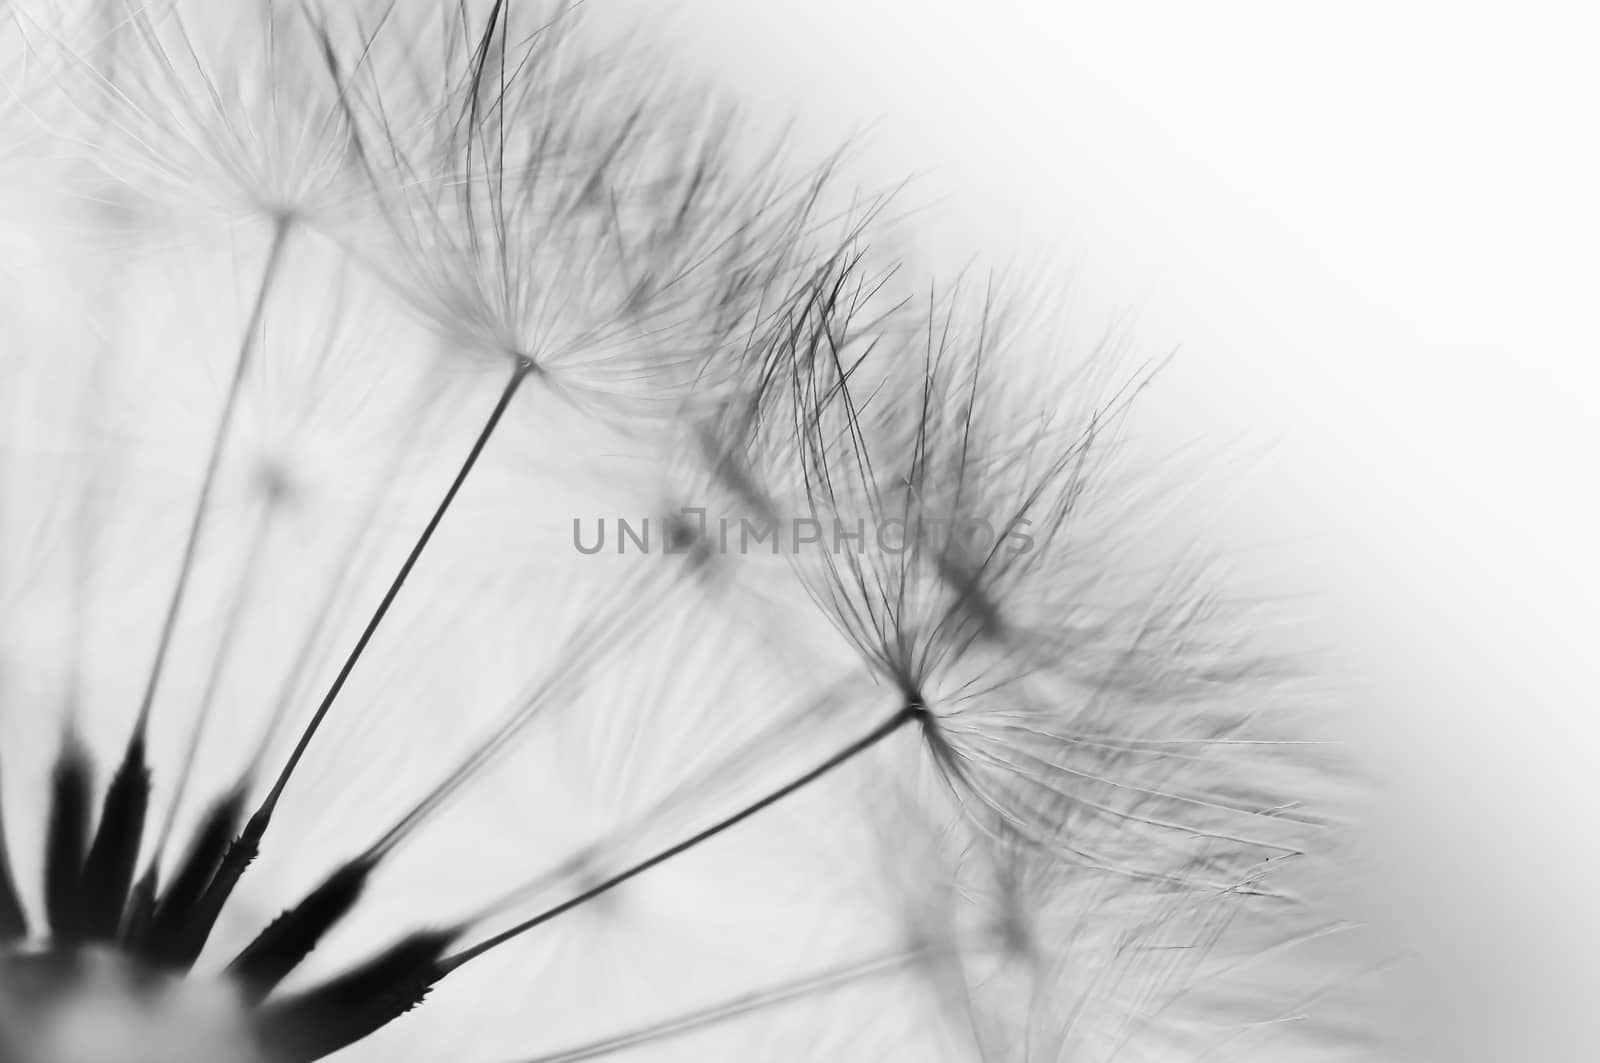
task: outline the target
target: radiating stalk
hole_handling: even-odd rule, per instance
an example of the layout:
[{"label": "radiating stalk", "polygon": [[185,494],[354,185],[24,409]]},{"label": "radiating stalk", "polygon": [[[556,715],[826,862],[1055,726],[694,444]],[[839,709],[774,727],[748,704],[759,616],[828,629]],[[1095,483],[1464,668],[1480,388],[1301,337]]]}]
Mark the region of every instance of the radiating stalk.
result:
[{"label": "radiating stalk", "polygon": [[913,950],[860,961],[758,990],[581,1046],[526,1059],[520,1063],[577,1063],[623,1053],[644,1045],[689,1034],[806,998],[825,994],[856,985],[873,978],[895,974],[925,957],[925,951]]},{"label": "radiating stalk", "polygon": [[851,743],[805,773],[758,799],[746,807],[691,836],[660,851],[566,900],[479,943],[445,957],[440,962],[441,971],[448,973],[478,957],[610,891],[717,836],[832,772],[883,741],[920,716],[923,711],[918,705],[901,709],[864,736]]},{"label": "radiating stalk", "polygon": [[209,726],[219,690],[246,614],[258,583],[265,545],[279,502],[270,496],[265,501],[246,546],[232,602],[216,647],[212,654],[209,671],[194,725],[190,730],[183,760],[171,803],[152,856],[152,867],[159,863],[172,832],[194,770],[199,747]]},{"label": "radiating stalk", "polygon": [[178,950],[185,962],[192,962],[246,868],[254,861],[281,796],[318,730],[440,524],[527,377],[537,369],[528,359],[518,359],[499,397],[448,488],[306,726],[268,794],[255,809],[239,836],[234,840],[185,929],[185,939]]},{"label": "radiating stalk", "polygon": [[221,460],[253,355],[268,296],[280,268],[288,232],[287,222],[280,220],[274,229],[272,241],[256,297],[243,334],[226,398],[214,433],[201,488],[192,515],[178,575],[166,611],[135,724],[123,758],[107,790],[98,828],[83,864],[82,877],[88,902],[85,931],[92,940],[107,940],[118,934],[138,857],[148,810],[150,779],[145,747],[151,710],[192,571]]},{"label": "radiating stalk", "polygon": [[155,655],[147,680],[136,723],[136,733],[144,734],[192,573],[225,445],[233,423],[244,383],[254,359],[260,326],[269,294],[281,265],[289,231],[287,221],[279,221],[274,229],[271,246],[253,307],[244,331],[222,412],[216,426],[200,491],[192,514],[178,575],[165,614]]},{"label": "radiating stalk", "polygon": [[326,633],[333,622],[343,593],[362,569],[362,552],[378,514],[407,459],[413,455],[422,434],[409,431],[391,454],[364,501],[362,517],[344,543],[314,618],[305,628],[290,664],[281,677],[272,700],[266,724],[241,775],[241,782],[252,783],[288,716],[290,707],[299,694],[323,644]]},{"label": "radiating stalk", "polygon": [[518,390],[533,369],[531,361],[519,360],[452,482],[389,586],[306,727],[268,795],[256,815],[270,817],[283,791],[319,728],[422,555],[435,532],[504,416]]}]

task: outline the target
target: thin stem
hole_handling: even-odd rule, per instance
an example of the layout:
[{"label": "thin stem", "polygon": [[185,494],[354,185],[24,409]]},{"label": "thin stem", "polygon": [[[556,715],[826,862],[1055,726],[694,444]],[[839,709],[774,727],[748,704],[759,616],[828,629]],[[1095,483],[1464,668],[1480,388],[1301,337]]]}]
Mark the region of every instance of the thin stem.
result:
[{"label": "thin stem", "polygon": [[143,838],[150,797],[150,773],[147,761],[147,736],[152,707],[192,571],[222,456],[256,344],[265,306],[280,266],[288,230],[288,222],[280,218],[274,229],[271,247],[240,344],[224,406],[215,429],[201,488],[191,519],[179,571],[166,612],[137,717],[119,765],[105,793],[99,822],[78,874],[77,893],[88,901],[82,927],[87,940],[107,941],[116,937],[122,923]]},{"label": "thin stem", "polygon": [[[605,607],[599,607],[564,640],[555,657],[559,663],[556,669],[526,686],[512,702],[500,725],[462,758],[365,851],[362,859],[374,863],[383,859],[409,835],[439,811],[476,774],[504,752],[545,708],[559,695],[578,685],[617,642],[606,625],[624,623],[642,626],[665,604],[665,596],[625,583],[617,589],[616,598],[631,601],[633,607],[624,614]],[[625,614],[625,621],[614,619]]]},{"label": "thin stem", "polygon": [[246,613],[257,587],[264,547],[278,507],[277,499],[269,497],[265,502],[252,530],[238,575],[232,602],[212,658],[195,724],[191,728],[177,785],[151,859],[151,867],[158,866],[168,844],[193,773],[199,747],[208,728],[218,692]]},{"label": "thin stem", "polygon": [[684,840],[670,846],[566,900],[477,944],[445,957],[440,962],[440,972],[447,974],[476,958],[543,924],[612,890],[726,831],[830,773],[883,741],[922,713],[920,706],[906,706],[867,733],[808,771],[740,810]]},{"label": "thin stem", "polygon": [[243,384],[256,346],[256,338],[270,290],[281,264],[290,224],[281,218],[275,226],[271,246],[256,297],[244,332],[221,416],[215,430],[201,488],[191,519],[178,577],[169,602],[135,725],[135,735],[141,736],[146,732],[154,698],[164,667],[193,566],[226,440],[231,428]]},{"label": "thin stem", "polygon": [[[691,774],[651,803],[649,810],[607,832],[610,844],[626,846],[630,840],[695,800],[704,802],[738,782],[743,776],[765,764],[772,749],[787,748],[798,726],[824,713],[859,677],[852,673],[804,703],[799,709],[789,710],[775,722]],[[484,907],[475,922],[533,899],[559,881],[565,881],[570,874],[571,863],[550,870],[508,892]]]},{"label": "thin stem", "polygon": [[[105,476],[103,449],[96,446],[86,458],[75,520],[71,566],[68,646],[71,664],[66,679],[64,714],[68,720],[76,719],[81,708],[91,635],[95,577],[95,564],[101,532],[99,491]],[[85,433],[90,439],[101,421],[105,401],[105,379],[108,374],[104,346],[97,345],[90,369],[90,379],[85,387],[81,415]],[[110,300],[116,297],[103,289],[99,297]]]},{"label": "thin stem", "polygon": [[448,489],[407,556],[300,737],[269,793],[256,812],[263,830],[288,782],[322,723],[399,593],[510,405],[521,385],[535,367],[528,360],[518,360],[503,390]]},{"label": "thin stem", "polygon": [[247,820],[241,833],[234,839],[184,927],[174,958],[183,967],[193,964],[243,873],[256,858],[280,797],[318,729],[425,548],[527,376],[537,370],[533,362],[519,358],[497,402],[480,431],[452,483],[405,560],[298,741],[270,791]]},{"label": "thin stem", "polygon": [[923,959],[926,952],[915,950],[877,957],[781,983],[585,1045],[527,1059],[520,1063],[577,1063],[621,1053],[648,1043],[678,1037],[809,997],[835,991],[869,979],[895,973]]},{"label": "thin stem", "polygon": [[391,455],[366,498],[361,518],[342,546],[334,577],[328,583],[314,620],[306,626],[292,661],[282,676],[276,690],[267,722],[241,775],[242,781],[253,782],[287,718],[290,705],[308,683],[316,653],[323,645],[324,636],[332,623],[343,593],[362,570],[363,548],[403,464],[414,455],[421,433],[412,432],[407,434]]}]

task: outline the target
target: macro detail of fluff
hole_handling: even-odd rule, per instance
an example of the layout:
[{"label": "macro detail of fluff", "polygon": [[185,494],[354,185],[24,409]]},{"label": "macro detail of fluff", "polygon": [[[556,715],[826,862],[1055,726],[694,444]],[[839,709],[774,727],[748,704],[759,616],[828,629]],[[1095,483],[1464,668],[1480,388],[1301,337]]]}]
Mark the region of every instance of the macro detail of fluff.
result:
[{"label": "macro detail of fluff", "polygon": [[11,0],[5,12],[3,331],[0,378],[0,1060],[18,1063],[371,1060],[1057,1060],[1346,1059],[1373,1046],[1355,1010],[1366,949],[1312,895],[1338,849],[1342,769],[1301,728],[1313,687],[1272,639],[1268,610],[1227,593],[1219,566],[1182,529],[1177,476],[1132,459],[1127,443],[1159,366],[1129,364],[1119,340],[1076,349],[1061,323],[998,283],[936,277],[906,251],[897,198],[850,185],[846,156],[802,161],[634,38],[619,43],[564,7],[496,1]]}]

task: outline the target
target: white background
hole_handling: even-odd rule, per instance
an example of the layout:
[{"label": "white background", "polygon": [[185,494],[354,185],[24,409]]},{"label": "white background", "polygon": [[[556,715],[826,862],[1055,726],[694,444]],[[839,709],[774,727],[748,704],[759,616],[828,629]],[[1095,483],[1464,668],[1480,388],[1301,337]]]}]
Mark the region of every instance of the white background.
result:
[{"label": "white background", "polygon": [[[885,181],[923,171],[911,198],[943,204],[926,231],[948,255],[1047,256],[1070,272],[1074,302],[1102,315],[1133,311],[1141,348],[1182,350],[1156,401],[1176,439],[1207,438],[1244,457],[1228,510],[1238,544],[1268,552],[1290,591],[1320,594],[1314,614],[1353,693],[1340,718],[1344,733],[1390,778],[1389,800],[1371,812],[1373,915],[1426,958],[1424,1000],[1411,1007],[1431,1028],[1440,1060],[1595,1059],[1595,892],[1597,699],[1595,513],[1600,327],[1600,89],[1593,27],[1579,4],[1129,2],[1089,5],[1031,0],[675,0],[669,22],[675,44],[740,91],[762,117],[799,116],[801,138],[819,146],[871,125],[862,156]],[[655,5],[609,0],[595,14],[636,18]]]}]

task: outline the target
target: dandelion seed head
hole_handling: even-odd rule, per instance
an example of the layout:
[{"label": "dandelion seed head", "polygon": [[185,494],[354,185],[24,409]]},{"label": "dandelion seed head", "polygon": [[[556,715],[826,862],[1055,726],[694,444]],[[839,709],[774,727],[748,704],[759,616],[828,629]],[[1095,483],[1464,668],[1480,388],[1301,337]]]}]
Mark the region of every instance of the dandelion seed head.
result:
[{"label": "dandelion seed head", "polygon": [[[1125,540],[1145,521],[1117,459],[1133,392],[1094,352],[1084,370],[1031,371],[1057,349],[967,282],[929,289],[885,231],[888,199],[834,186],[840,159],[798,169],[711,93],[691,92],[645,51],[585,34],[567,5],[406,3],[97,6],[30,34],[66,92],[26,94],[30,119],[75,102],[45,173],[104,147],[92,193],[140,216],[147,232],[107,234],[104,213],[65,211],[114,254],[37,256],[73,288],[0,353],[0,602],[5,778],[0,873],[0,1039],[22,1029],[28,1063],[145,1049],[164,1059],[602,1058],[1051,1059],[1201,1058],[1222,1039],[1196,1027],[1191,997],[1222,982],[1208,967],[1303,930],[1285,866],[1317,839],[1298,760],[1257,717],[1276,693],[1204,564],[1175,564]],[[56,1019],[19,1018],[22,972],[39,946],[84,964],[52,990]],[[640,557],[572,550],[572,516],[651,521]],[[769,526],[744,549],[721,538],[728,517]],[[1231,1021],[1271,995],[1216,989]],[[83,871],[134,857],[129,887]]]},{"label": "dandelion seed head", "polygon": [[13,951],[0,955],[0,1043],[9,1057],[36,1063],[102,1063],[164,1060],[173,1063],[267,1063],[255,1045],[237,989],[225,979],[178,979],[157,971],[141,970],[123,956],[102,948],[71,954]]}]

